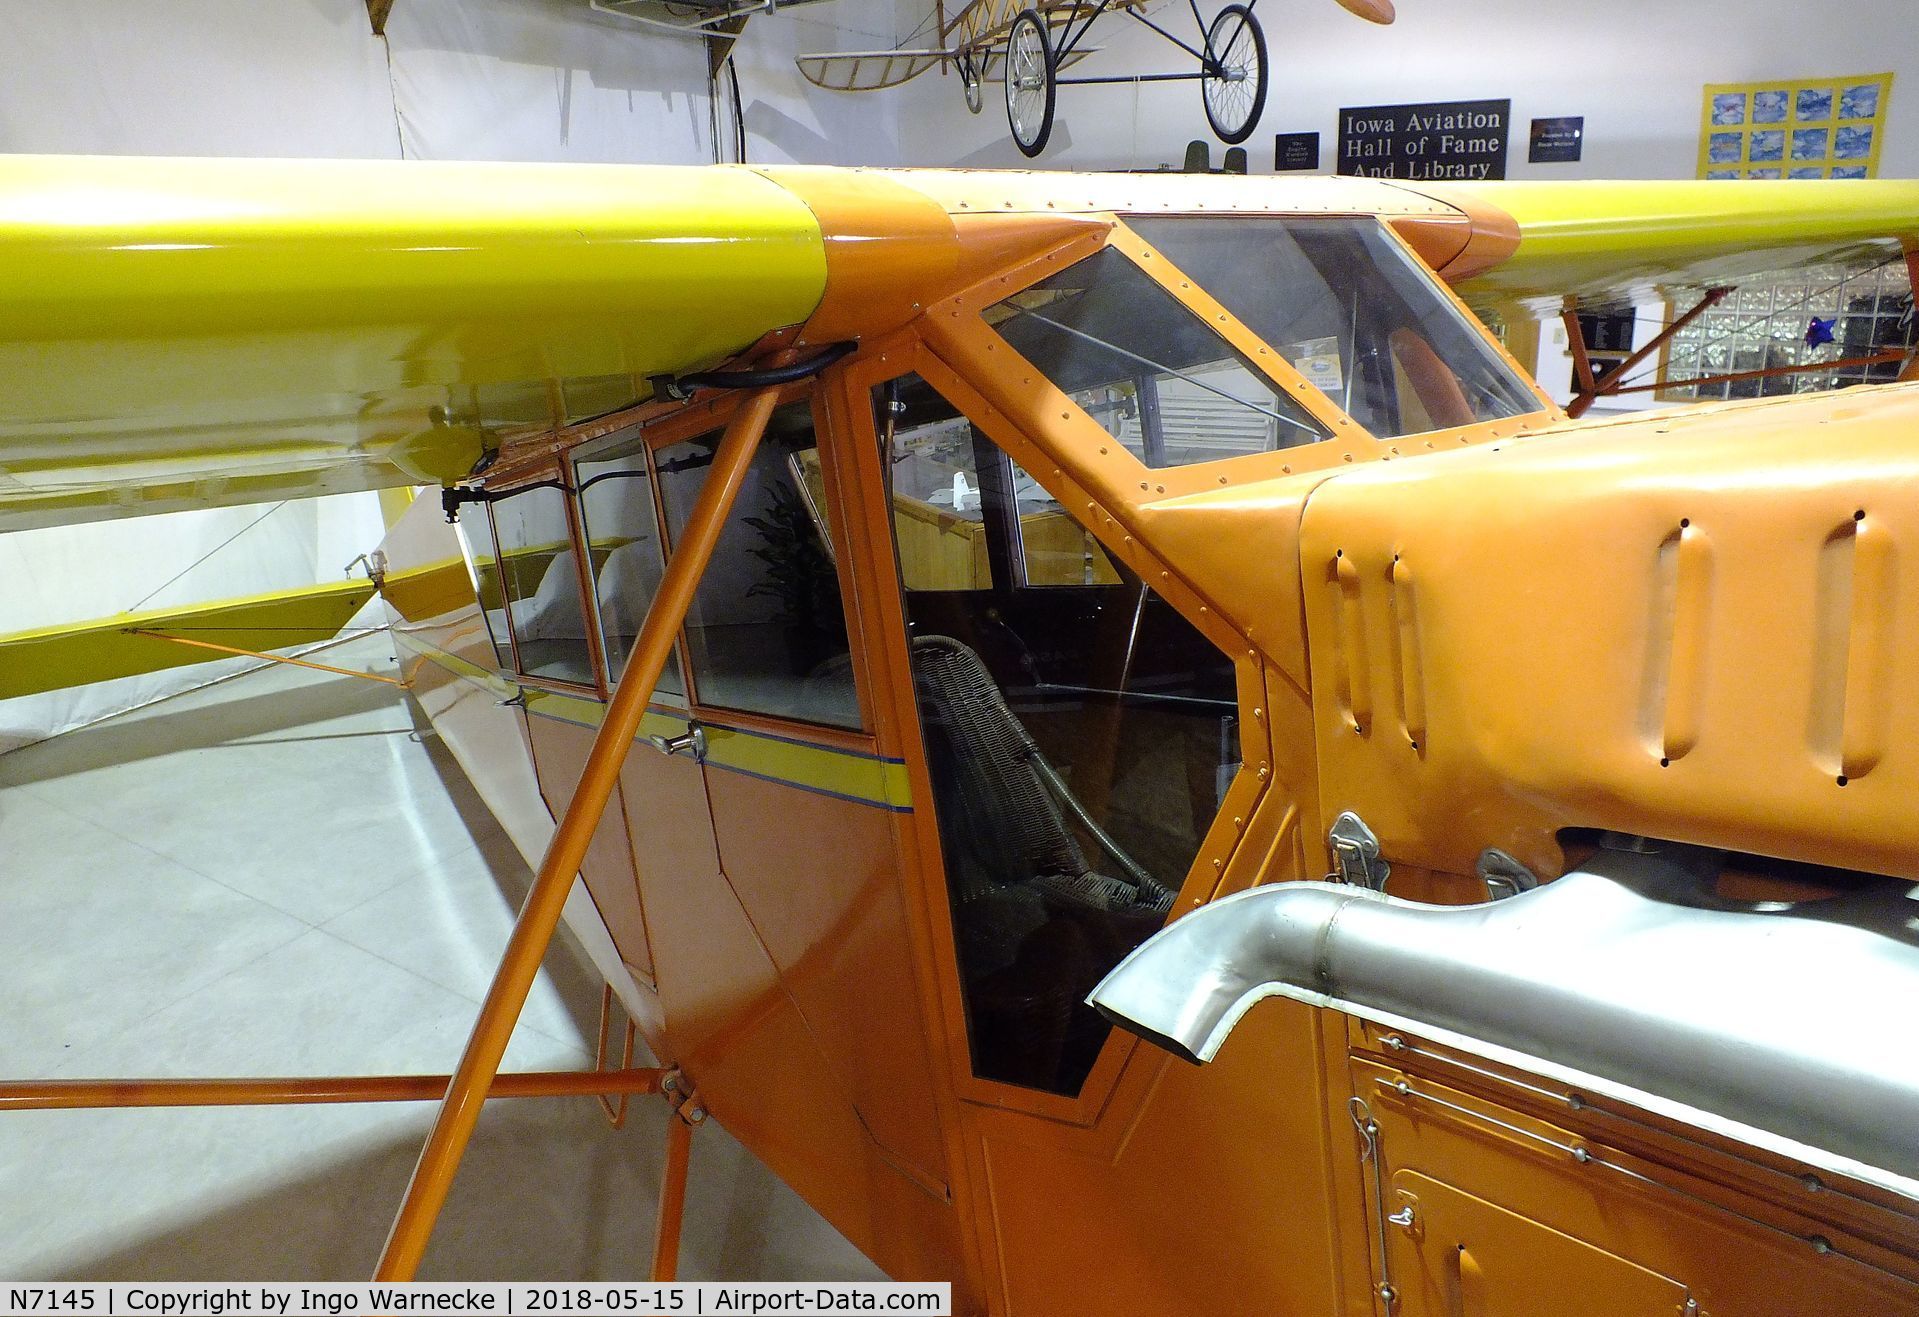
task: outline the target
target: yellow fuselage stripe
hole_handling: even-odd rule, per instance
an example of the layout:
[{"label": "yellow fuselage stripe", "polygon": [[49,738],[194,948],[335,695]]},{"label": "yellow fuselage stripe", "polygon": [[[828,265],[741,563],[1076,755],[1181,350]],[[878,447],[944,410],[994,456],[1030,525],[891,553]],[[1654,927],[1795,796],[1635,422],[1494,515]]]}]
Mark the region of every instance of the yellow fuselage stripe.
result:
[{"label": "yellow fuselage stripe", "polygon": [[[913,806],[906,767],[898,761],[733,727],[704,719],[708,766],[898,812],[909,812]],[[403,644],[443,668],[503,698],[523,688],[529,715],[596,729],[604,719],[605,705],[593,699],[537,687],[518,687],[498,673],[440,649],[412,633],[396,630],[393,635]],[[640,736],[675,736],[687,730],[691,716],[655,707],[647,713],[640,730]]]}]

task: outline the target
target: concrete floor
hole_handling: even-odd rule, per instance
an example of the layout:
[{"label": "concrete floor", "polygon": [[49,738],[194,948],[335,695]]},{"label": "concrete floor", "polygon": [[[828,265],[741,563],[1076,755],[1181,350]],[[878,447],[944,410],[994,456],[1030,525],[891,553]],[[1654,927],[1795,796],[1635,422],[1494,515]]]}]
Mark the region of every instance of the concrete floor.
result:
[{"label": "concrete floor", "polygon": [[[448,1072],[456,1062],[528,881],[528,869],[407,698],[394,687],[278,666],[0,757],[0,1078]],[[349,1279],[369,1274],[433,1113],[429,1105],[0,1113],[0,1274],[12,1278],[189,1279]],[[626,1128],[613,1131],[589,1098],[490,1103],[425,1262],[424,1278],[548,1279],[641,1277],[649,1261],[666,1110],[660,1099],[636,1099]],[[688,1279],[879,1279],[871,1264],[722,1130],[709,1124],[695,1138],[681,1275]],[[601,986],[570,946],[554,949],[507,1055],[507,1069],[589,1067]],[[390,645],[379,634],[330,651],[325,662],[391,673]]]}]

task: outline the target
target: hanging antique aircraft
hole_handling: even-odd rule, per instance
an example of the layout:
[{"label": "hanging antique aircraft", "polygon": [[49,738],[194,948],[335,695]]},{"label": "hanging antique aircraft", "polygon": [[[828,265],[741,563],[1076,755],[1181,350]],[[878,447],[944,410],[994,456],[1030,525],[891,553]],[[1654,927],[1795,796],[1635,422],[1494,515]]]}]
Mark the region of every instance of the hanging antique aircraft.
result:
[{"label": "hanging antique aircraft", "polygon": [[[1208,23],[1191,3],[1197,46],[1148,18],[1149,0],[971,0],[949,18],[942,0],[936,0],[934,11],[908,41],[888,50],[821,52],[797,56],[796,66],[813,85],[833,91],[872,91],[901,85],[936,67],[950,67],[958,77],[967,108],[976,115],[983,107],[983,82],[1002,82],[1009,126],[1016,145],[1028,158],[1040,155],[1051,137],[1059,86],[1172,81],[1199,81],[1205,115],[1214,132],[1227,144],[1243,143],[1257,125],[1268,93],[1268,55],[1263,29],[1252,11],[1258,2],[1225,4]],[[1085,42],[1096,21],[1109,12],[1124,12],[1198,62],[1192,71],[1061,77],[1059,72],[1094,52]],[[1391,24],[1397,16],[1392,0],[1336,0],[1347,11],[1377,24]],[[931,47],[914,44],[924,35],[939,43]]]},{"label": "hanging antique aircraft", "polygon": [[[1914,259],[1919,183],[1513,183],[1444,189],[1359,179],[112,160],[0,160],[0,516],[22,521],[434,482],[382,545],[375,572],[417,696],[483,792],[503,802],[531,772],[559,824],[454,1077],[2,1084],[0,1107],[444,1098],[379,1270],[409,1278],[489,1094],[662,1092],[676,1109],[655,1271],[670,1277],[693,1124],[718,1119],[892,1276],[951,1280],[961,1313],[1919,1314],[1919,932],[1918,383],[1584,421],[1568,419],[1466,307],[1550,309],[1666,289],[1716,289],[1783,264]],[[615,989],[659,1063],[571,1075],[497,1075],[504,1044],[578,874]]]}]

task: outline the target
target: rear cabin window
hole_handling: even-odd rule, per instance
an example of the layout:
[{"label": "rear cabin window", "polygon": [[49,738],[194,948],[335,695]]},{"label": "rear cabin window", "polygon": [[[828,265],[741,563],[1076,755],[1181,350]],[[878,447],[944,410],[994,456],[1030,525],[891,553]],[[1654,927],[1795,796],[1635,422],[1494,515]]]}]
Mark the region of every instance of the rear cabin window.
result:
[{"label": "rear cabin window", "polygon": [[572,541],[564,491],[556,485],[532,486],[490,504],[505,601],[521,674],[530,677],[591,686],[594,678],[581,595],[579,566]]},{"label": "rear cabin window", "polygon": [[[973,426],[957,415],[895,430],[891,470],[896,539],[902,580],[908,590],[988,590],[993,586],[987,522]],[[1116,584],[1118,573],[1096,539],[1061,510],[1055,500],[1016,464],[1002,469],[990,461],[984,479],[1012,479],[1010,503],[1018,509],[1017,561],[1008,567],[1025,586]],[[923,384],[906,393],[931,393]]]},{"label": "rear cabin window", "polygon": [[1282,356],[1376,438],[1393,438],[1540,411],[1545,406],[1429,274],[1371,217],[1152,216],[1127,219],[1129,226]]},{"label": "rear cabin window", "polygon": [[1329,438],[1331,432],[1119,251],[1108,248],[986,310],[985,319],[1020,353],[1148,467],[1165,468],[1285,448]]},{"label": "rear cabin window", "polygon": [[[588,546],[595,604],[610,681],[618,681],[662,580],[665,558],[646,445],[638,436],[632,436],[575,464],[584,537]],[[677,653],[670,653],[655,692],[684,697],[685,687]]]},{"label": "rear cabin window", "polygon": [[[817,439],[809,403],[801,401],[775,409],[688,612],[685,634],[697,703],[851,730],[863,726],[853,680],[840,584],[824,510]],[[678,541],[709,471],[721,432],[661,448],[654,457],[670,535]]]},{"label": "rear cabin window", "polygon": [[880,388],[876,416],[890,461],[892,510],[919,711],[945,865],[974,1069],[980,1077],[1064,1095],[1079,1093],[1111,1029],[1082,999],[1120,959],[1164,923],[1241,760],[1235,684],[1231,660],[1096,542],[1032,478],[916,376]]}]

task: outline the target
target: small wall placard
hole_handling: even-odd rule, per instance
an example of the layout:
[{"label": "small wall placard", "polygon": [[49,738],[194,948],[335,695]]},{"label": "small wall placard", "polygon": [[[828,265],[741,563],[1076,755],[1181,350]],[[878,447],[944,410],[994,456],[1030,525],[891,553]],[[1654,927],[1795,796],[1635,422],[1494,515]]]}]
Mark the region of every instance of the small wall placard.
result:
[{"label": "small wall placard", "polygon": [[1583,142],[1583,117],[1550,117],[1532,119],[1529,143],[1528,163],[1567,163],[1580,161]]},{"label": "small wall placard", "polygon": [[1281,133],[1276,136],[1275,159],[1275,171],[1280,172],[1317,170],[1320,164],[1320,134],[1316,132]]}]

